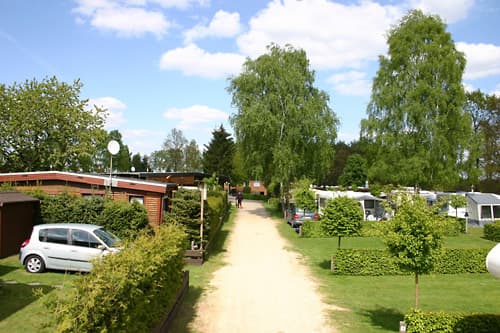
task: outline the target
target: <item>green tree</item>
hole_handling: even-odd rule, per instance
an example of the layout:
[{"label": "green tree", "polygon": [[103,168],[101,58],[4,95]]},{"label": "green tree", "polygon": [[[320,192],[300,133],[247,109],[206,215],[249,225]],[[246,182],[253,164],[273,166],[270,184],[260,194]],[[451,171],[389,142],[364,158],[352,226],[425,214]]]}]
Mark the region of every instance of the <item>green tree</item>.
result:
[{"label": "green tree", "polygon": [[11,86],[0,85],[0,172],[59,170],[66,171],[88,171],[92,170],[98,147],[106,137],[103,128],[106,111],[95,107],[89,111],[87,107],[87,100],[81,100],[79,96],[83,85],[78,79],[70,84],[58,81],[54,76],[38,81],[34,79],[21,84],[15,83]]},{"label": "green tree", "polygon": [[164,142],[161,150],[153,152],[151,155],[150,162],[152,169],[159,170],[176,172],[185,171],[198,171],[202,169],[201,160],[201,154],[195,140],[188,141],[181,130],[174,128],[167,136]]},{"label": "green tree", "polygon": [[101,171],[105,171],[109,172],[110,161],[111,155],[107,149],[108,143],[112,140],[119,142],[120,149],[116,155],[113,155],[112,166],[114,171],[125,172],[129,172],[132,165],[128,146],[124,144],[122,138],[122,134],[117,130],[113,130],[108,133],[106,138],[99,147],[100,153],[101,158],[99,164],[103,166]]},{"label": "green tree", "polygon": [[362,121],[361,137],[368,142],[371,149],[369,179],[384,183],[394,183],[408,186],[418,184],[423,187],[436,188],[452,187],[458,183],[462,174],[468,171],[464,162],[470,141],[470,116],[464,109],[465,95],[462,83],[462,77],[465,66],[465,55],[457,50],[451,36],[446,30],[446,26],[438,16],[424,15],[420,10],[413,10],[403,17],[400,23],[389,31],[388,40],[389,49],[388,55],[379,57],[379,69],[373,82],[371,100],[367,109],[368,118]]},{"label": "green tree", "polygon": [[439,254],[443,240],[441,224],[439,218],[426,203],[424,198],[417,196],[404,195],[399,197],[399,200],[394,218],[390,221],[386,223],[387,228],[384,233],[384,241],[389,251],[394,258],[399,267],[403,270],[414,273],[415,279],[415,308],[418,308],[419,275],[428,273],[433,267],[436,255]]},{"label": "green tree", "polygon": [[293,195],[296,206],[305,210],[310,211],[317,211],[317,204],[315,194],[314,192],[310,190],[311,180],[304,178],[297,182],[293,186]]},{"label": "green tree", "polygon": [[467,200],[465,196],[459,195],[451,195],[450,198],[449,202],[450,206],[456,210],[456,217],[458,217],[458,208],[461,207],[466,207],[467,205]]},{"label": "green tree", "polygon": [[191,172],[198,171],[202,171],[202,156],[200,151],[198,145],[194,139],[189,142],[189,144],[185,147],[184,154],[184,167],[183,171],[187,171]]},{"label": "green tree", "polygon": [[367,170],[366,161],[361,155],[357,154],[353,154],[348,157],[344,170],[339,179],[339,184],[346,187],[354,185],[357,186],[364,186],[367,179]]},{"label": "green tree", "polygon": [[315,180],[320,179],[326,174],[333,158],[333,148],[338,122],[335,115],[328,105],[329,97],[325,92],[314,87],[314,71],[310,70],[306,52],[288,45],[282,48],[274,44],[267,47],[268,52],[254,60],[247,59],[241,74],[231,78],[228,92],[232,94],[232,103],[238,110],[230,119],[249,177],[263,180],[265,184],[270,184],[272,180],[288,187],[289,183],[304,176]]},{"label": "green tree", "polygon": [[131,163],[136,172],[145,172],[149,170],[149,165],[148,156],[145,155],[141,157],[140,153],[135,153],[132,157]]},{"label": "green tree", "polygon": [[320,220],[321,229],[323,234],[330,237],[338,236],[338,249],[341,245],[341,237],[348,236],[355,236],[359,234],[361,228],[364,214],[358,201],[352,198],[344,196],[340,196],[327,201]]},{"label": "green tree", "polygon": [[205,150],[203,154],[203,169],[205,173],[230,176],[233,170],[233,159],[235,148],[235,144],[231,136],[221,124],[220,127],[212,132],[212,138],[209,144],[205,146]]},{"label": "green tree", "polygon": [[241,152],[237,144],[236,144],[233,156],[232,165],[232,169],[230,175],[232,184],[243,184],[248,178],[247,173],[246,175],[244,164],[244,160]]}]

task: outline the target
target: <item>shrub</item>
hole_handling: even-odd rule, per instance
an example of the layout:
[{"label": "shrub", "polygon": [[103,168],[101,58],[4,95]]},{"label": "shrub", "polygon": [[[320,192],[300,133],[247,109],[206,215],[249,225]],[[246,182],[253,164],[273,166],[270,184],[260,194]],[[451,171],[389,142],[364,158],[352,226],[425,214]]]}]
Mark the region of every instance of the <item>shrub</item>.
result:
[{"label": "shrub", "polygon": [[176,294],[182,282],[182,276],[185,234],[181,226],[160,226],[154,236],[149,235],[144,232],[139,235],[135,241],[128,243],[121,252],[107,256],[103,260],[95,262],[93,270],[88,274],[82,275],[75,281],[75,285],[68,296],[59,300],[51,305],[57,325],[56,332],[147,332],[152,330],[172,304]]},{"label": "shrub", "polygon": [[485,238],[492,241],[499,242],[500,242],[500,221],[496,221],[496,222],[492,224],[488,224],[484,225],[484,231],[483,229],[484,234],[484,238]]},{"label": "shrub", "polygon": [[109,231],[115,234],[119,237],[123,239],[135,238],[139,232],[149,226],[147,211],[143,205],[135,201],[131,203],[122,201],[115,201],[109,200],[104,204],[104,209],[97,219],[97,223]]},{"label": "shrub", "polygon": [[243,195],[243,199],[250,200],[255,200],[266,201],[267,199],[268,198],[264,195],[255,193],[242,193]]},{"label": "shrub", "polygon": [[340,248],[341,237],[346,236],[354,236],[358,235],[361,228],[361,222],[363,219],[363,213],[358,202],[354,199],[342,196],[327,201],[327,202],[320,220],[321,224],[322,233],[326,236],[332,237],[337,236],[339,237],[338,246]]},{"label": "shrub", "polygon": [[321,223],[320,221],[303,221],[302,225],[301,226],[301,233],[302,237],[307,238],[321,238],[325,237],[325,236],[322,230]]},{"label": "shrub", "polygon": [[221,225],[226,218],[229,210],[229,205],[227,196],[227,192],[223,191],[212,191],[208,193],[207,200],[207,223],[203,224],[207,226],[205,241],[209,243],[213,240]]},{"label": "shrub", "polygon": [[471,314],[457,313],[435,312],[425,312],[418,310],[413,310],[405,315],[405,321],[408,333],[448,332],[462,332],[475,333],[500,332],[500,315],[490,314]]},{"label": "shrub", "polygon": [[[369,275],[373,276],[388,275],[404,275],[409,273],[398,268],[393,257],[385,250],[381,249],[338,249],[335,254],[334,259],[334,274],[341,275]],[[436,258],[433,269],[429,273],[441,274],[480,273],[487,273],[486,268],[484,263],[484,259],[488,253],[488,249],[480,248],[471,248],[451,249],[445,248]]]},{"label": "shrub", "polygon": [[[164,219],[165,223],[170,224],[179,224],[185,227],[188,238],[188,244],[190,244],[193,240],[196,244],[200,244],[200,215],[201,211],[200,200],[200,190],[190,190],[181,188],[175,193],[173,199],[172,197],[171,211],[165,214]],[[207,216],[205,211],[204,222]],[[187,244],[186,248],[190,247]]]}]

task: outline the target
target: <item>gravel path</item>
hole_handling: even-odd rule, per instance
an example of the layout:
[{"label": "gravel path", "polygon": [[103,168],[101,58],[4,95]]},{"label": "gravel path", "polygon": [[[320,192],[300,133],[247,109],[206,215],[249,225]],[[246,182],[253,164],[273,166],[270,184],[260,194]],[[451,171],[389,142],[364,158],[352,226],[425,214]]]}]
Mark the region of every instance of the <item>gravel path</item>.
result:
[{"label": "gravel path", "polygon": [[207,292],[202,295],[197,307],[197,312],[193,327],[196,332],[205,333],[326,333],[336,332],[333,328],[328,326],[326,316],[328,306],[321,301],[321,296],[316,292],[317,287],[306,268],[301,262],[297,253],[287,250],[288,243],[279,234],[276,228],[276,222],[270,218],[260,202],[245,201],[242,208],[237,212],[234,229],[230,233],[226,259],[227,265],[216,271]]}]

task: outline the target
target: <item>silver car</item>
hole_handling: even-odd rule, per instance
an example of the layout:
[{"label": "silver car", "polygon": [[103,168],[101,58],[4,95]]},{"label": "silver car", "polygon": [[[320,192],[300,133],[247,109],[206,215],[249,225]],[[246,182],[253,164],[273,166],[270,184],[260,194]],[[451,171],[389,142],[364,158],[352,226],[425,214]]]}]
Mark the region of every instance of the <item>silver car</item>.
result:
[{"label": "silver car", "polygon": [[98,225],[61,223],[62,224],[43,224],[34,226],[30,238],[23,242],[20,249],[19,259],[22,265],[24,265],[27,271],[31,273],[39,273],[47,269],[78,271],[90,271],[92,267],[91,259],[92,260],[119,250],[120,243],[120,239]]}]

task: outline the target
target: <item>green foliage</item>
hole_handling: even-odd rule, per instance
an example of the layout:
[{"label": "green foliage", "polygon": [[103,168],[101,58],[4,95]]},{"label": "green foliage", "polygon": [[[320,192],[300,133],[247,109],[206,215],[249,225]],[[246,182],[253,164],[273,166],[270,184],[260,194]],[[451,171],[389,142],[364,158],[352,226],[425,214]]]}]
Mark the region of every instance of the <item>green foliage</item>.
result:
[{"label": "green foliage", "polygon": [[0,172],[58,170],[81,171],[89,171],[93,170],[98,147],[104,139],[106,134],[103,128],[105,115],[104,110],[94,107],[92,111],[87,109],[87,100],[81,100],[79,96],[83,85],[78,79],[70,84],[58,81],[55,76],[38,81],[34,79],[21,84],[15,83],[10,87],[0,84]]},{"label": "green foliage", "polygon": [[419,274],[428,273],[432,268],[435,256],[440,251],[442,243],[442,224],[440,223],[439,216],[433,213],[426,203],[424,199],[419,196],[411,196],[402,196],[395,215],[393,219],[384,224],[388,227],[385,231],[384,241],[390,253],[395,257],[398,264],[402,269]]},{"label": "green foliage", "polygon": [[250,194],[251,192],[251,187],[249,186],[244,186],[243,191],[241,191],[245,194]]},{"label": "green foliage", "polygon": [[202,169],[201,156],[198,146],[195,140],[188,141],[181,130],[173,128],[163,143],[161,150],[155,151],[151,154],[150,161],[151,168],[154,170],[159,170],[175,172],[188,171],[199,171]]},{"label": "green foliage", "polygon": [[459,195],[452,195],[451,194],[449,203],[452,208],[455,208],[456,212],[456,218],[458,215],[458,208],[461,207],[466,207],[467,205],[467,200],[465,196]]},{"label": "green foliage", "polygon": [[[193,241],[197,244],[200,244],[200,215],[201,211],[200,198],[200,190],[189,190],[181,188],[174,194],[172,199],[171,210],[170,212],[166,213],[164,219],[166,223],[173,224],[179,224],[185,227],[189,242]],[[205,215],[203,220],[206,222]]]},{"label": "green foliage", "polygon": [[310,190],[311,181],[306,178],[302,178],[301,180],[295,183],[292,189],[295,206],[310,211],[317,211],[317,204],[314,192]]},{"label": "green foliage", "polygon": [[301,233],[302,237],[307,238],[320,238],[327,237],[324,233],[320,221],[307,221],[307,220],[302,222],[301,229]]},{"label": "green foliage", "polygon": [[230,118],[248,176],[254,179],[262,179],[266,185],[273,181],[286,184],[303,176],[319,180],[327,171],[333,159],[333,147],[336,136],[338,120],[328,104],[329,96],[324,92],[314,87],[314,72],[310,70],[305,51],[296,49],[289,45],[282,48],[274,44],[267,46],[268,52],[254,60],[248,59],[244,64],[243,71],[237,76],[231,78],[227,91],[232,94],[232,103],[237,109],[237,113]]},{"label": "green foliage", "polygon": [[140,231],[148,228],[149,224],[147,211],[145,206],[136,201],[130,202],[109,200],[104,204],[104,209],[97,219],[97,224],[102,226],[122,239],[134,239]]},{"label": "green foliage", "polygon": [[254,200],[265,201],[267,200],[267,196],[261,194],[255,193],[251,193],[243,192],[243,199],[246,200]]},{"label": "green foliage", "polygon": [[344,169],[342,173],[339,178],[339,184],[346,187],[351,186],[364,186],[367,179],[367,165],[365,158],[358,154],[351,154],[348,158]]},{"label": "green foliage", "polygon": [[389,251],[394,258],[397,264],[401,269],[415,274],[415,307],[418,308],[418,278],[420,274],[429,273],[432,269],[438,253],[439,255],[443,240],[443,229],[440,216],[434,213],[432,209],[427,206],[425,199],[417,195],[400,195],[397,210],[393,220],[386,222],[387,228],[384,237],[384,241]]},{"label": "green foliage", "polygon": [[185,235],[182,229],[178,226],[160,226],[154,237],[145,233],[141,233],[134,242],[128,243],[121,252],[107,256],[103,260],[95,262],[93,270],[88,274],[82,275],[75,282],[75,286],[68,296],[53,304],[52,309],[57,325],[56,332],[149,332],[155,327],[161,318],[173,303],[176,293],[182,282],[182,276]]},{"label": "green foliage", "polygon": [[461,176],[472,171],[466,160],[471,141],[470,115],[464,110],[465,96],[462,79],[466,61],[463,53],[458,51],[450,34],[446,30],[446,26],[439,17],[424,14],[419,10],[412,10],[395,26],[388,33],[388,56],[379,56],[379,70],[374,78],[371,99],[367,109],[367,118],[361,122],[361,140],[367,143],[370,150],[367,158],[370,162],[369,177],[371,181],[409,186],[416,184],[429,188],[439,188],[452,187],[459,183]]},{"label": "green foliage", "polygon": [[86,210],[83,203],[80,203],[83,199],[65,192],[59,195],[50,196],[42,192],[37,192],[32,195],[42,200],[41,201],[40,210],[41,223],[86,223],[80,214],[80,209]]},{"label": "green foliage", "polygon": [[219,175],[224,175],[228,176],[232,175],[233,169],[233,161],[235,149],[235,144],[231,136],[221,124],[220,127],[212,132],[212,138],[209,144],[205,145],[205,150],[203,153],[203,171],[207,173]]},{"label": "green foliage", "polygon": [[439,312],[426,312],[418,310],[412,310],[406,314],[404,319],[407,326],[407,333],[414,333],[445,332],[453,333],[458,332],[476,333],[485,332],[500,332],[500,315],[494,314],[453,313]]},{"label": "green foliage", "polygon": [[484,238],[485,238],[492,241],[499,242],[500,242],[500,221],[496,221],[492,224],[488,224],[484,225],[484,230],[483,228],[484,234]]},{"label": "green foliage", "polygon": [[209,235],[205,238],[208,240],[208,244],[212,245],[211,244],[214,238],[218,232],[221,226],[225,219],[227,219],[229,211],[229,204],[227,194],[228,193],[222,190],[220,191],[212,191],[208,193],[207,200],[207,224],[206,222],[207,227],[206,234]]},{"label": "green foliage", "polygon": [[131,162],[130,153],[128,146],[124,144],[122,138],[122,134],[117,130],[111,130],[106,136],[106,137],[99,146],[99,152],[98,154],[100,162],[98,171],[103,172],[109,173],[110,161],[111,156],[107,148],[108,143],[112,140],[117,141],[120,148],[117,154],[113,155],[112,166],[114,171],[129,172],[132,166]]},{"label": "green foliage", "polygon": [[[378,249],[339,249],[335,252],[334,261],[335,269],[333,274],[340,275],[366,275],[371,276],[394,275],[406,275],[410,273],[408,270],[404,270],[399,267],[395,259],[386,250]],[[489,250],[485,248],[469,248],[451,249],[445,248],[436,257],[434,265],[430,273],[435,274],[451,274],[474,273],[487,273],[484,261]]]},{"label": "green foliage", "polygon": [[345,196],[341,196],[327,201],[320,220],[321,229],[323,234],[328,237],[337,236],[339,237],[338,247],[340,248],[341,236],[355,236],[359,234],[361,227],[361,222],[363,219],[363,213],[358,202],[354,199]]}]

